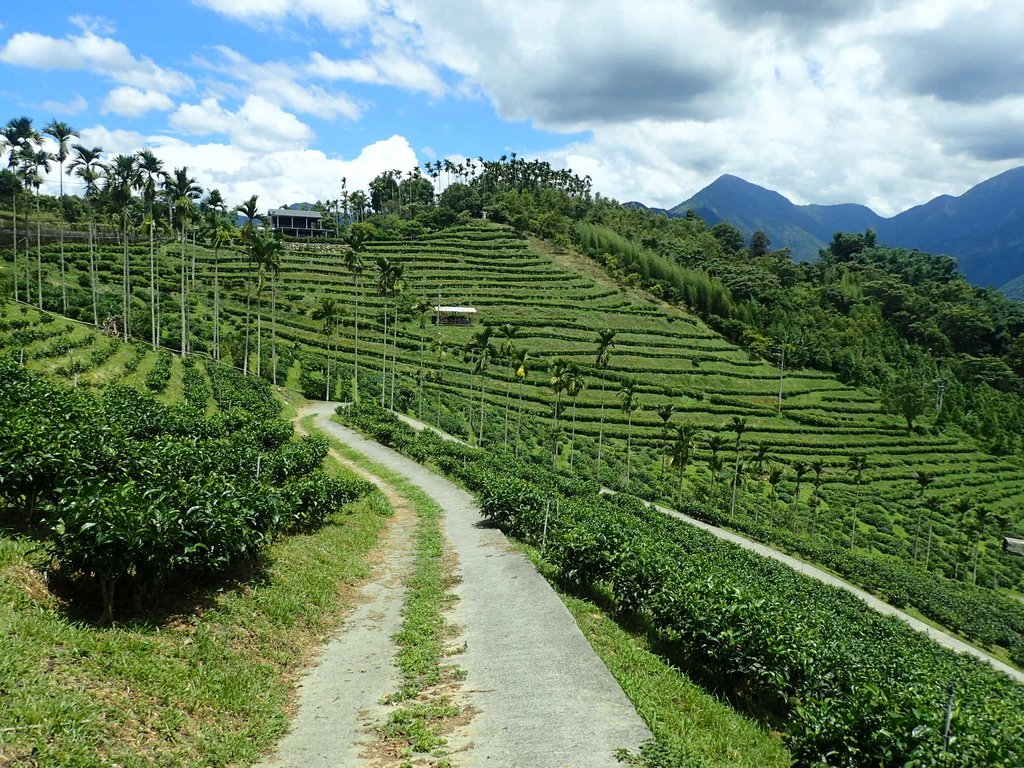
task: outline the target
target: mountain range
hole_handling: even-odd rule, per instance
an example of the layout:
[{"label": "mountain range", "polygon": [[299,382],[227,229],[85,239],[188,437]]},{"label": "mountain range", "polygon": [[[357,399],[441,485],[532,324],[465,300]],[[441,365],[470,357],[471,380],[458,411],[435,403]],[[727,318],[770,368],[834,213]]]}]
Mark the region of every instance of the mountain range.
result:
[{"label": "mountain range", "polygon": [[953,256],[967,279],[977,285],[999,288],[1011,296],[1024,297],[1024,167],[1016,168],[982,182],[958,197],[943,195],[887,219],[865,206],[856,204],[818,205],[796,205],[781,194],[731,175],[724,175],[682,203],[663,212],[672,217],[682,217],[691,209],[711,226],[723,221],[733,225],[749,238],[754,231],[764,230],[775,248],[788,247],[796,260],[813,260],[836,232],[862,232],[870,228],[877,233],[879,244]]}]

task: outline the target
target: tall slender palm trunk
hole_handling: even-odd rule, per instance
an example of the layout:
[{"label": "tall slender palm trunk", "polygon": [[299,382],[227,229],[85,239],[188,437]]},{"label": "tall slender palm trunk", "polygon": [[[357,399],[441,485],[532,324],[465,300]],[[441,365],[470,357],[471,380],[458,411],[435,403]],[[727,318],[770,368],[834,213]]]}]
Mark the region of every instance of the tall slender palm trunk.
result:
[{"label": "tall slender palm trunk", "polygon": [[632,420],[632,411],[630,411],[628,417],[627,442],[627,453],[626,476],[626,489],[628,490],[630,483],[631,455],[631,442]]},{"label": "tall slender palm trunk", "polygon": [[358,275],[356,275],[355,283],[356,295],[354,325],[354,386],[352,396],[352,401],[358,401],[359,393],[359,300],[360,296]]},{"label": "tall slender palm trunk", "polygon": [[157,309],[157,301],[158,293],[154,244],[154,223],[152,217],[152,208],[150,208],[149,217],[149,255],[150,277],[150,304],[151,326],[151,345],[155,351],[159,345],[159,317]]},{"label": "tall slender palm trunk", "polygon": [[130,264],[130,259],[128,241],[128,223],[126,219],[123,224],[123,337],[125,342],[129,341],[130,335],[131,289]]},{"label": "tall slender palm trunk", "polygon": [[41,234],[39,192],[37,188],[36,195],[37,240],[37,289],[38,309],[43,311],[43,292]]},{"label": "tall slender palm trunk", "polygon": [[392,356],[391,372],[390,391],[390,409],[394,411],[395,382],[397,368],[396,365],[397,346],[398,326],[398,303],[396,299],[393,321],[393,333]]},{"label": "tall slender palm trunk", "polygon": [[388,333],[387,328],[389,308],[385,301],[384,310],[384,323],[382,341],[382,357],[381,380],[381,407],[384,408],[386,403],[386,386],[387,380],[386,376],[387,360],[387,349]]},{"label": "tall slender palm trunk", "polygon": [[277,386],[277,363],[276,340],[276,275],[272,270],[271,277],[271,298],[272,302],[271,333],[272,376],[272,383]]},{"label": "tall slender palm trunk", "polygon": [[522,404],[523,398],[523,391],[522,393],[523,384],[520,380],[519,387],[518,405],[516,429],[515,455],[518,459],[519,454],[521,438]]},{"label": "tall slender palm trunk", "polygon": [[92,205],[90,200],[89,209],[89,262],[93,315],[93,324],[98,327],[99,323],[98,298],[98,281],[95,248],[96,229]]},{"label": "tall slender palm trunk", "polygon": [[605,383],[602,378],[601,387],[601,402],[599,412],[599,436],[595,479],[600,481],[600,477],[602,458],[603,436],[604,408]]},{"label": "tall slender palm trunk", "polygon": [[12,193],[12,208],[13,212],[12,225],[12,252],[14,260],[13,270],[14,274],[15,301],[21,300],[18,264],[17,217],[17,192]]},{"label": "tall slender palm trunk", "polygon": [[181,305],[180,309],[181,331],[181,355],[183,358],[188,356],[188,319],[187,302],[188,298],[187,279],[187,262],[186,247],[187,243],[184,224],[182,224],[180,237],[181,249],[180,301]]},{"label": "tall slender palm trunk", "polygon": [[214,360],[220,361],[220,302],[219,279],[219,242],[214,250],[214,316],[213,335],[212,352]]}]

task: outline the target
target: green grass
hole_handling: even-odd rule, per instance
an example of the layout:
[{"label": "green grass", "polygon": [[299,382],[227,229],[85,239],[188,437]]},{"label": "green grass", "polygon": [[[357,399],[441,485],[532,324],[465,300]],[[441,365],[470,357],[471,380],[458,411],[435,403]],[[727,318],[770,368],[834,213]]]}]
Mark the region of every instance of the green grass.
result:
[{"label": "green grass", "polygon": [[[407,590],[402,609],[402,625],[393,638],[397,648],[395,660],[402,677],[402,685],[387,701],[397,706],[376,729],[389,749],[409,759],[418,754],[430,753],[435,757],[444,756],[447,743],[443,735],[451,721],[463,712],[446,692],[448,685],[461,678],[461,671],[453,664],[445,663],[447,641],[451,639],[453,628],[445,621],[445,613],[452,600],[451,589],[455,583],[452,560],[448,557],[441,527],[443,509],[420,489],[400,475],[369,459],[348,446],[331,439],[332,446],[343,456],[390,485],[412,508],[418,519],[415,536],[415,554],[410,573],[405,583]],[[302,427],[307,431],[315,430],[313,416],[302,419]]]},{"label": "green grass", "polygon": [[296,678],[352,603],[353,586],[369,574],[366,557],[386,523],[372,497],[339,511],[317,534],[284,538],[270,549],[263,572],[254,578],[211,584],[201,593],[184,596],[162,616],[142,615],[103,629],[72,613],[48,591],[34,567],[37,558],[32,541],[0,533],[0,690],[0,764],[30,764],[42,766],[91,766],[101,763],[141,766],[250,764],[271,747],[286,729]]}]

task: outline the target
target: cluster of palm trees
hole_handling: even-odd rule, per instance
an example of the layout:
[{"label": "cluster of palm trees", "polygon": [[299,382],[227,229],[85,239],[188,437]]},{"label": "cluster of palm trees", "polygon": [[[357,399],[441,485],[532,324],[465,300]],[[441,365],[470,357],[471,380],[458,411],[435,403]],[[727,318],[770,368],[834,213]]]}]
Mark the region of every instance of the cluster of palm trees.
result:
[{"label": "cluster of palm trees", "polygon": [[[168,169],[149,148],[104,159],[102,148],[71,142],[79,133],[67,123],[53,120],[39,133],[28,116],[11,119],[0,132],[0,150],[7,152],[7,169],[13,210],[12,239],[15,262],[15,297],[45,307],[39,189],[52,161],[59,165],[60,195],[60,311],[66,315],[69,310],[64,244],[64,175],[70,175],[80,182],[86,213],[92,324],[115,329],[126,341],[137,335],[132,302],[137,275],[132,272],[131,246],[143,235],[148,241],[149,340],[154,349],[164,344],[160,262],[156,254],[156,237],[176,239],[179,253],[178,302],[180,314],[179,350],[184,357],[192,351],[194,334],[190,330],[190,307],[197,280],[197,249],[199,242],[213,250],[212,281],[213,292],[211,354],[218,361],[222,353],[220,252],[224,246],[240,244],[245,248],[249,267],[245,277],[246,311],[242,368],[248,373],[251,344],[250,316],[254,297],[256,308],[256,373],[262,373],[263,301],[268,285],[271,305],[270,376],[276,382],[278,376],[276,333],[277,286],[283,251],[282,240],[255,227],[260,214],[256,195],[230,210],[219,189],[203,190],[186,167]],[[97,251],[98,226],[101,215],[121,244],[121,316],[101,319]],[[37,238],[34,298],[30,267],[30,237],[23,230],[24,264],[19,266],[18,205],[21,190],[35,188]],[[43,148],[44,134],[56,141],[56,151],[52,153]],[[232,211],[244,215],[245,225],[239,230],[232,220]]]}]

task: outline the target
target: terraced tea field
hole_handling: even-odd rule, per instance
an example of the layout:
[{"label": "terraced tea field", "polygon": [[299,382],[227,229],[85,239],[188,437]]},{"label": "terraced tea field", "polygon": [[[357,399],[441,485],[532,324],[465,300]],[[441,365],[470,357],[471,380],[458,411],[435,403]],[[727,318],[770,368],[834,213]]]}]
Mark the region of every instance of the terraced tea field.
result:
[{"label": "terraced tea field", "polygon": [[[397,365],[396,404],[465,438],[479,434],[481,391],[484,405],[484,442],[494,444],[511,439],[521,406],[524,450],[549,454],[554,399],[547,368],[557,359],[575,362],[582,368],[587,387],[573,400],[562,393],[562,461],[568,471],[570,430],[576,430],[573,472],[593,473],[601,434],[603,483],[624,486],[625,444],[631,427],[633,491],[673,501],[675,482],[659,468],[665,438],[658,408],[673,404],[672,425],[688,420],[704,428],[686,476],[709,493],[709,435],[723,437],[721,486],[732,480],[735,434],[725,427],[735,416],[746,420],[740,452],[749,459],[747,493],[740,502],[749,512],[768,503],[767,473],[772,465],[823,460],[820,526],[837,543],[849,536],[849,512],[859,497],[858,545],[910,558],[920,490],[915,478],[920,470],[935,475],[927,494],[947,503],[962,496],[1017,523],[1024,500],[1024,477],[1019,460],[989,455],[954,430],[920,429],[910,436],[901,417],[887,413],[872,395],[847,386],[831,375],[811,370],[785,371],[782,410],[778,412],[779,369],[732,345],[691,315],[619,286],[573,255],[555,254],[504,227],[478,223],[411,240],[367,242],[358,292],[360,389],[363,397],[380,397],[380,373]],[[334,298],[348,310],[335,337],[344,378],[352,374],[357,293],[352,273],[344,267],[343,245],[289,243],[276,282],[279,383],[297,386],[299,365],[322,365],[328,346],[321,323],[310,316],[320,297]],[[530,351],[524,379],[520,385],[506,361],[495,358],[479,376],[462,352],[482,324],[519,326],[514,346]],[[116,376],[133,355],[124,351],[93,365],[103,354],[84,347],[56,354],[55,341],[40,341],[26,348],[26,355],[48,360],[47,368],[66,373],[75,365],[81,380]],[[219,260],[225,338],[240,337],[246,310],[245,277],[249,268],[243,252],[221,249]],[[192,326],[197,352],[208,350],[212,315],[212,252],[189,245],[185,267],[197,260]],[[377,294],[375,260],[382,257],[404,267],[396,348],[382,342],[385,300]],[[160,263],[166,343],[175,343],[180,261],[176,245],[165,245]],[[421,299],[433,304],[474,306],[479,312],[472,327],[433,326],[430,312],[421,317],[411,307]],[[958,528],[946,506],[935,519],[936,550],[933,563],[953,574]],[[997,553],[994,539],[984,545],[983,571],[1020,590],[1024,569]],[[148,317],[148,247],[142,244],[131,247],[136,313]],[[99,272],[108,305],[119,306],[120,251],[104,245]],[[87,293],[85,246],[75,245],[67,258],[79,300]],[[607,369],[595,368],[596,333],[606,327],[616,332]],[[269,371],[269,282],[262,293],[263,375]],[[619,407],[618,389],[636,378],[638,407],[630,416]],[[57,309],[56,245],[49,245],[47,304]],[[793,528],[807,529],[810,474],[804,478]],[[789,509],[795,488],[791,473],[779,487],[779,509]],[[856,454],[867,458],[860,489],[847,466]],[[182,373],[175,359],[168,391],[176,397]],[[144,377],[155,355],[145,354],[132,375]],[[752,453],[764,445],[769,458],[755,463]],[[491,344],[498,349],[504,340],[495,333]],[[418,375],[421,365],[425,373],[421,392]]]}]

